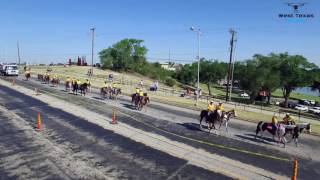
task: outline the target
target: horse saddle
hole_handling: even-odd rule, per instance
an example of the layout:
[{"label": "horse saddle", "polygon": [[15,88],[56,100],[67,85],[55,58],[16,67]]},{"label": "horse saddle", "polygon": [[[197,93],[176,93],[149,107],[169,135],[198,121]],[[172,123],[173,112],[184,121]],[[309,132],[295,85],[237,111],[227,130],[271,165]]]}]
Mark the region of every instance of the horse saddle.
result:
[{"label": "horse saddle", "polygon": [[273,125],[272,124],[268,124],[267,129],[272,130],[273,129]]}]

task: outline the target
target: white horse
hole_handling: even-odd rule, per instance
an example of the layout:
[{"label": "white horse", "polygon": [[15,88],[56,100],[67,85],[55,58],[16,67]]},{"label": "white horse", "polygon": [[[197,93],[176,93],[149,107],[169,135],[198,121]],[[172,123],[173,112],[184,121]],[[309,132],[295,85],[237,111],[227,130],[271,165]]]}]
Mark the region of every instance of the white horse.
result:
[{"label": "white horse", "polygon": [[228,125],[230,118],[238,116],[237,115],[237,114],[235,110],[233,109],[231,110],[226,112],[223,116],[223,117],[220,122],[219,129],[220,131],[221,125],[224,125],[226,129],[227,134],[228,132]]}]

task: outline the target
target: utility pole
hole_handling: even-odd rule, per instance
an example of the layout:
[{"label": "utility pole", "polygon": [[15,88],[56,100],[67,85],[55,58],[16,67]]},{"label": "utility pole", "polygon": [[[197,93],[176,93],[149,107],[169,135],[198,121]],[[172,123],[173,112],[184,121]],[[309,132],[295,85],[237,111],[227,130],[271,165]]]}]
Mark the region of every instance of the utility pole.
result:
[{"label": "utility pole", "polygon": [[18,64],[19,66],[21,61],[19,60],[21,60],[20,57],[20,53],[19,42],[17,42],[17,46],[18,58]]},{"label": "utility pole", "polygon": [[229,99],[229,86],[230,82],[232,65],[233,55],[234,47],[235,37],[236,31],[232,29],[230,29],[231,36],[230,47],[231,45],[230,52],[230,56],[228,68],[227,83],[226,97],[226,101],[230,100]]},{"label": "utility pole", "polygon": [[92,62],[91,66],[92,65],[91,71],[91,75],[93,75],[93,69],[94,63],[93,65],[94,51],[94,34],[95,28],[94,27],[90,29],[92,32],[92,56],[91,54],[92,58],[91,56]]},{"label": "utility pole", "polygon": [[169,47],[169,65],[170,67],[171,57],[171,49]]},{"label": "utility pole", "polygon": [[237,53],[235,53],[237,38],[237,37],[236,35],[234,39],[233,54],[232,63],[231,78],[230,91],[229,98],[230,102],[231,100],[233,85],[234,71],[235,58],[235,54]]}]

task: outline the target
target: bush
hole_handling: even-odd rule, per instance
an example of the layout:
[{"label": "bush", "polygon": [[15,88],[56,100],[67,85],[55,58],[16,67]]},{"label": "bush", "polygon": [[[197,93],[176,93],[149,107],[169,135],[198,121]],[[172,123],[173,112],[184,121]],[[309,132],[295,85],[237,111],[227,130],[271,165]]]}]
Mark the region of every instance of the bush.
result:
[{"label": "bush", "polygon": [[176,84],[176,80],[170,77],[167,77],[166,81],[165,79],[165,84],[171,87],[172,87]]}]

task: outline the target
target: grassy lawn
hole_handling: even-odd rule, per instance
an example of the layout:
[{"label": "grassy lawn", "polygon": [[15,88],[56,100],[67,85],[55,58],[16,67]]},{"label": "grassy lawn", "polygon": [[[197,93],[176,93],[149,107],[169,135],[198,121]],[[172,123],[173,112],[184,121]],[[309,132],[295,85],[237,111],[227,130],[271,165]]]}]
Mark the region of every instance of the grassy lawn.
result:
[{"label": "grassy lawn", "polygon": [[[145,85],[149,85],[153,83],[154,80],[148,78],[137,74],[123,73],[119,73],[108,70],[103,70],[94,68],[94,76],[90,78],[93,86],[98,88],[102,87],[103,81],[105,81],[109,73],[113,73],[115,80],[121,83],[122,92],[128,95],[132,94],[136,85],[143,79]],[[195,101],[192,99],[188,99],[180,97],[176,95],[172,96],[172,94],[159,91],[157,92],[150,92],[148,93],[150,97],[151,101],[156,101],[168,104],[191,109],[198,110],[206,109],[207,103],[206,99],[199,101],[198,106],[194,106]],[[80,78],[78,79],[83,80],[89,78],[85,75],[90,67],[84,67],[74,66],[68,67],[56,66],[52,66],[52,74],[57,74],[61,79],[65,79],[69,76],[70,77]],[[272,115],[268,115],[256,112],[247,111],[239,106],[234,107],[234,106],[225,104],[227,110],[234,108],[237,110],[238,118],[244,120],[252,122],[265,121],[270,121]],[[46,70],[46,66],[32,66],[31,69],[34,75],[39,73],[43,74]],[[216,87],[212,87],[212,91],[215,96],[220,97],[225,96],[225,92],[220,88]],[[312,123],[313,132],[320,134],[320,121],[314,121],[313,125]],[[279,108],[271,106],[269,110],[272,111],[277,112]],[[160,87],[169,89],[173,89],[164,84],[160,83]],[[199,86],[206,92],[207,87],[204,83]],[[241,98],[237,94],[233,94],[231,98]],[[178,87],[175,87],[175,90],[182,90]]]}]

